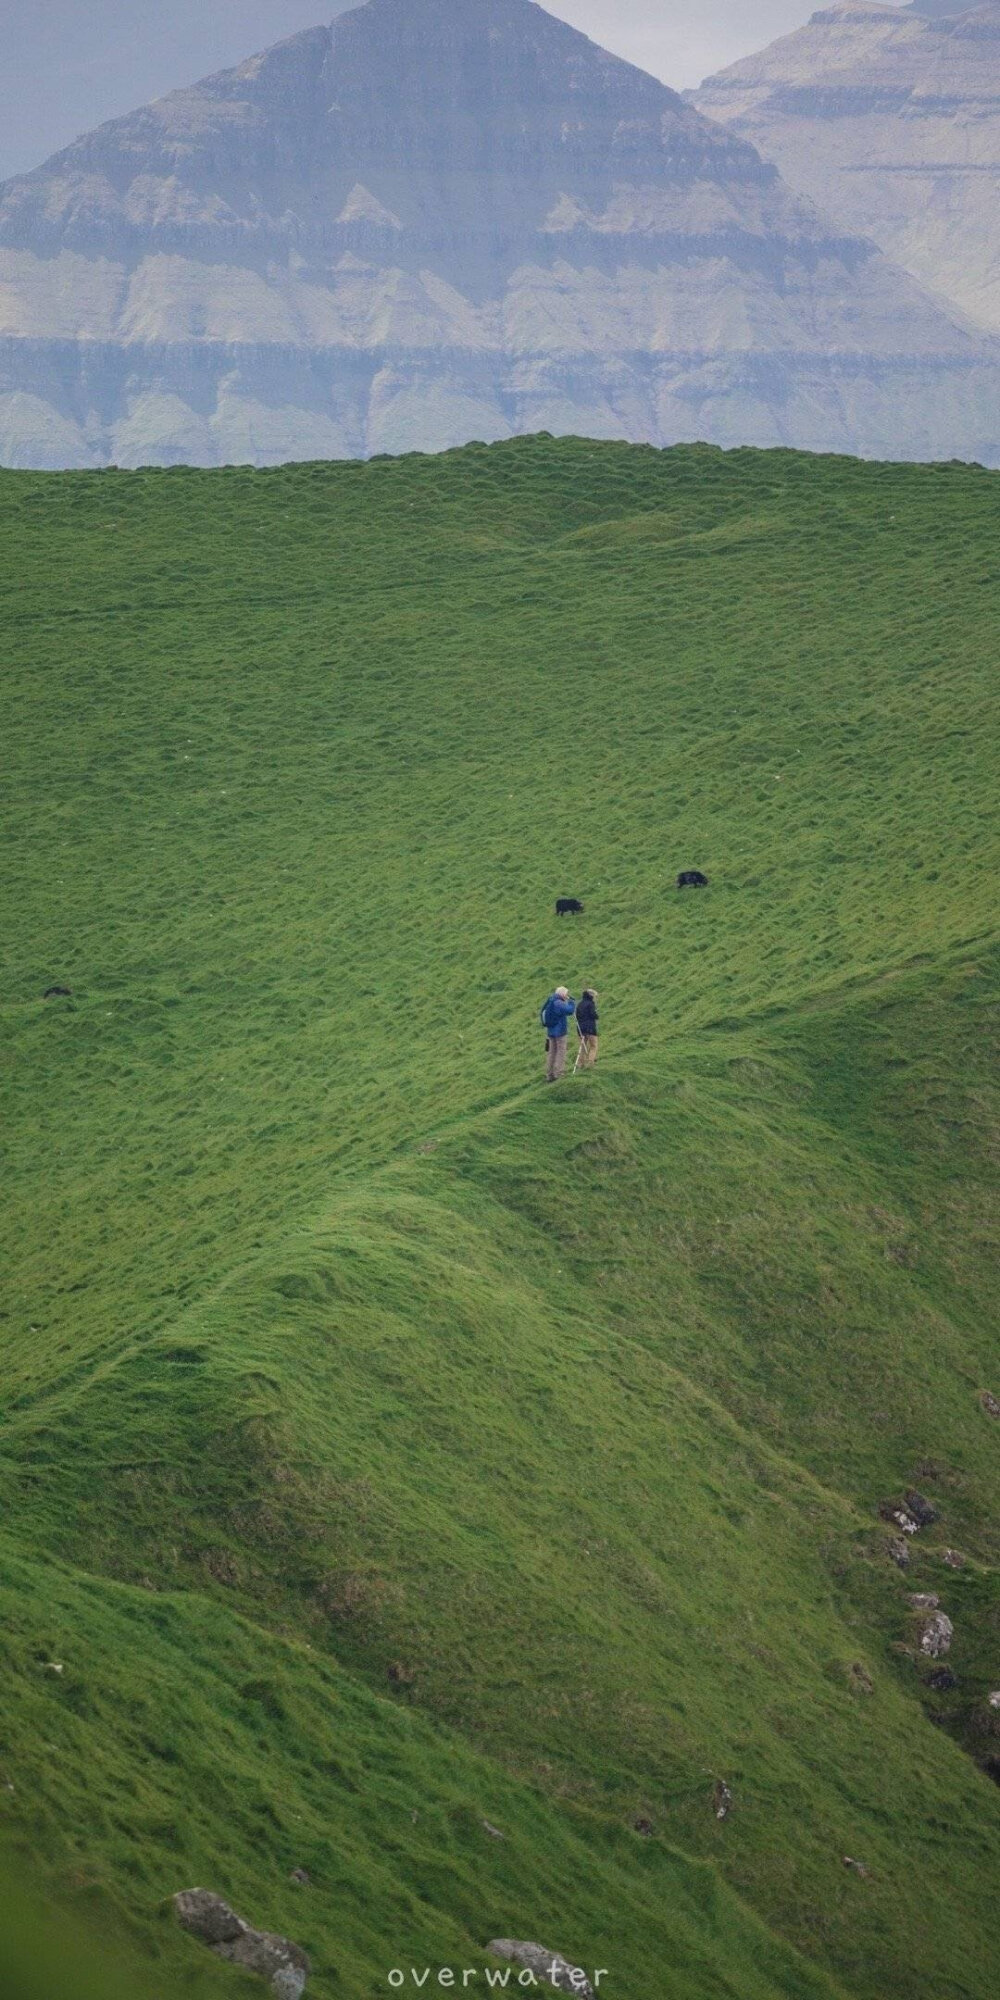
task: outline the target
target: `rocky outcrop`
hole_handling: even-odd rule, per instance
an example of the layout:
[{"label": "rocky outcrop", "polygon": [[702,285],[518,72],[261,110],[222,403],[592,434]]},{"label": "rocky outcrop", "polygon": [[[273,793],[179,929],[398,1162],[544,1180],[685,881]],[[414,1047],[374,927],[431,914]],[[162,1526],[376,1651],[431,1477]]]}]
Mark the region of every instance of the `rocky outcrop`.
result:
[{"label": "rocky outcrop", "polygon": [[957,1677],[950,1668],[940,1668],[934,1670],[925,1677],[924,1684],[928,1689],[937,1692],[950,1692],[957,1688],[958,1684]]},{"label": "rocky outcrop", "polygon": [[938,1510],[922,1493],[911,1489],[906,1493],[906,1507],[911,1517],[921,1529],[931,1526],[938,1520]]},{"label": "rocky outcrop", "polygon": [[0,463],[18,465],[258,462],[432,449],[541,429],[637,440],[777,444],[891,457],[1000,459],[1000,355],[852,232],[828,223],[740,138],[703,118],[666,87],[523,0],[369,0],[369,4],[86,136],[40,169],[0,188]]},{"label": "rocky outcrop", "polygon": [[276,2000],[299,2000],[304,1991],[309,1971],[307,1955],[288,1940],[272,1933],[258,1931],[237,1915],[222,1898],[207,1890],[197,1888],[177,1893],[173,1898],[176,1915],[183,1928],[209,1947],[218,1956],[266,1979]]},{"label": "rocky outcrop", "polygon": [[581,1969],[573,1967],[561,1956],[535,1944],[505,1939],[491,1941],[487,1948],[490,1954],[513,1964],[534,1975],[535,1981],[549,1990],[576,1995],[579,2000],[594,2000],[594,1988]]},{"label": "rocky outcrop", "polygon": [[911,1597],[909,1601],[916,1615],[920,1651],[929,1658],[937,1659],[946,1656],[950,1650],[954,1636],[953,1622],[940,1608],[940,1600],[934,1594],[920,1594]]},{"label": "rocky outcrop", "polygon": [[822,203],[844,229],[871,237],[895,261],[985,329],[1000,333],[1000,3],[963,9],[960,0],[900,8],[846,0],[815,14],[807,26],[708,80],[691,98],[703,112],[756,145],[794,187]]}]

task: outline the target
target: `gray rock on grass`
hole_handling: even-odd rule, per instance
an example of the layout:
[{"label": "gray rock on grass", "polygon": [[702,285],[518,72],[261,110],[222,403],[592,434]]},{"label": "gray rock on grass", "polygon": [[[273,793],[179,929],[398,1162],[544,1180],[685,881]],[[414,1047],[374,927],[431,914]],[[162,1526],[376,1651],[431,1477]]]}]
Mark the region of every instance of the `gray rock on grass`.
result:
[{"label": "gray rock on grass", "polygon": [[240,1938],[219,1948],[219,1955],[268,1981],[276,2000],[299,2000],[305,1988],[308,1971],[308,1959],[298,1948],[279,1935],[255,1931],[248,1928]]},{"label": "gray rock on grass", "polygon": [[173,1899],[175,1912],[183,1928],[210,1948],[220,1957],[268,1980],[276,2000],[300,2000],[309,1972],[309,1959],[300,1948],[278,1934],[258,1931],[237,1915],[223,1899],[212,1892],[197,1888],[177,1893]]},{"label": "gray rock on grass", "polygon": [[935,1610],[922,1617],[919,1643],[921,1651],[928,1657],[936,1659],[944,1657],[950,1650],[954,1634],[954,1629],[951,1619],[941,1610]]},{"label": "gray rock on grass", "polygon": [[903,1535],[908,1537],[919,1533],[919,1524],[908,1509],[900,1503],[890,1501],[882,1504],[880,1511],[881,1518],[900,1529]]},{"label": "gray rock on grass", "polygon": [[247,1927],[222,1898],[206,1890],[198,1888],[176,1894],[173,1899],[175,1912],[183,1928],[209,1946],[213,1947],[236,1940]]},{"label": "gray rock on grass", "polygon": [[486,1947],[491,1955],[505,1960],[535,1975],[550,1989],[578,1996],[578,2000],[595,2000],[594,1990],[581,1969],[572,1967],[565,1958],[536,1944],[506,1939],[496,1939]]}]

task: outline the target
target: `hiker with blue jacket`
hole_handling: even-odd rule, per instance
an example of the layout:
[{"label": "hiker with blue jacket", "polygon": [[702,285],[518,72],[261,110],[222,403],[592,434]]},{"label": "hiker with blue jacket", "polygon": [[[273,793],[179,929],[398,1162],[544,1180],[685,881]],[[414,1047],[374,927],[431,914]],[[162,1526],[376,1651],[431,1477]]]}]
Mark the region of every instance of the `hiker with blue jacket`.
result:
[{"label": "hiker with blue jacket", "polygon": [[568,1022],[575,1012],[575,1003],[565,986],[559,986],[548,998],[541,1011],[541,1019],[546,1031],[546,1081],[552,1083],[560,1079],[565,1069],[567,1049]]}]

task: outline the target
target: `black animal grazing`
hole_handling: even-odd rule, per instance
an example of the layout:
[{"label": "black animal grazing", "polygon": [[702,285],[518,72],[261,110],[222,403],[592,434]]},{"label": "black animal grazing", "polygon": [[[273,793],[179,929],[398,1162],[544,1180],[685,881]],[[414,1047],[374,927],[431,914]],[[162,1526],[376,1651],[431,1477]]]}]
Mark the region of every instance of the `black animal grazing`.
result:
[{"label": "black animal grazing", "polygon": [[559,898],[556,903],[556,915],[560,917],[569,914],[584,914],[584,907],[581,901],[575,898]]},{"label": "black animal grazing", "polygon": [[677,885],[678,889],[683,889],[689,887],[699,888],[709,886],[708,877],[699,870],[689,870],[683,872],[679,875]]},{"label": "black animal grazing", "polygon": [[47,989],[42,998],[48,1000],[57,997],[72,997],[70,989],[64,986],[56,985]]}]

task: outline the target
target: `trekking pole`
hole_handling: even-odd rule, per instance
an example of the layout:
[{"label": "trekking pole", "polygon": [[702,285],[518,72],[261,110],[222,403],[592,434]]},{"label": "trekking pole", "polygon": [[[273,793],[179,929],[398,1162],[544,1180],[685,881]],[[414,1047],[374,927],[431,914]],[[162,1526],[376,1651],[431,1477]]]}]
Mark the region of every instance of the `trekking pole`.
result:
[{"label": "trekking pole", "polygon": [[578,1053],[573,1073],[576,1076],[586,1051],[586,1043],[584,1037],[578,1033]]}]

